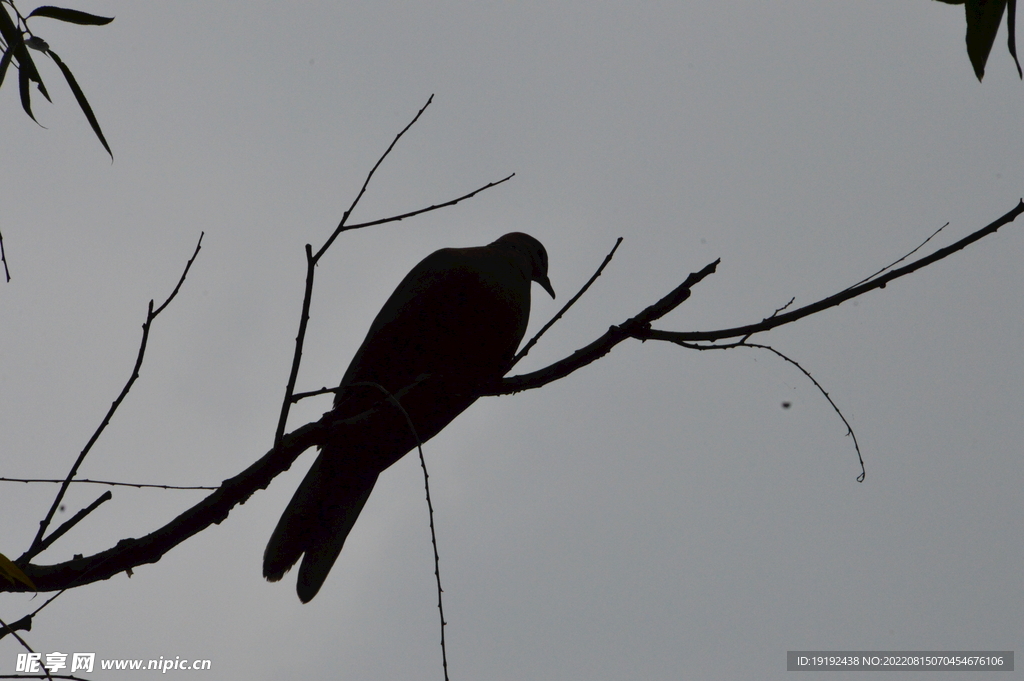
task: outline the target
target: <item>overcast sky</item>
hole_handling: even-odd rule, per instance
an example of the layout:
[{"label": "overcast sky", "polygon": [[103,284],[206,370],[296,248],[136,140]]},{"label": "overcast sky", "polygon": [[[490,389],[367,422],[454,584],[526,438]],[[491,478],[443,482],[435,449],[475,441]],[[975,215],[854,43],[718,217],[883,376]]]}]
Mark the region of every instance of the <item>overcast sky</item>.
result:
[{"label": "overcast sky", "polygon": [[[515,179],[452,209],[341,237],[319,267],[300,390],[337,383],[378,309],[409,268],[437,247],[482,245],[511,230],[527,231],[546,245],[557,302],[535,287],[531,329],[537,329],[587,279],[619,236],[626,239],[603,277],[518,368],[526,372],[560,359],[648,305],[717,257],[723,262],[658,329],[705,330],[757,322],[794,297],[798,306],[843,289],[903,255],[949,221],[925,252],[956,240],[1012,209],[1024,193],[1024,92],[1000,28],[983,85],[976,82],[964,49],[964,10],[937,2],[496,3],[136,2],[89,0],[72,6],[117,18],[104,28],[33,19],[33,27],[72,68],[91,101],[115,155],[111,164],[51,61],[38,59],[55,104],[34,98],[39,127],[23,114],[12,75],[0,89],[2,233],[13,280],[0,288],[0,476],[63,477],[131,372],[149,299],[167,297],[203,230],[203,249],[178,297],[154,325],[141,378],[80,471],[82,478],[210,486],[241,471],[271,446],[300,310],[306,243],[323,243],[376,159],[433,92],[435,101],[379,171],[352,219],[370,220],[441,202],[515,171]],[[1022,513],[1024,224],[1017,222],[953,257],[852,302],[757,338],[798,360],[828,390],[857,433],[868,470],[864,483],[847,429],[815,387],[797,369],[765,351],[696,352],[654,342],[622,344],[600,361],[542,390],[480,401],[426,445],[438,534],[451,679],[783,679],[787,650],[1022,650]],[[40,613],[26,638],[38,652],[95,652],[98,658],[208,658],[216,679],[442,679],[432,555],[419,461],[409,455],[383,474],[322,591],[310,605],[299,604],[292,573],[275,585],[261,579],[261,555],[276,521],[315,454],[310,451],[263,492],[153,565],[66,593]],[[151,532],[203,497],[202,492],[114,489],[112,499],[36,560],[49,565]],[[14,558],[27,547],[57,488],[1,482],[0,552]],[[49,596],[4,595],[0,617],[15,621]],[[67,496],[61,522],[104,491],[79,484]],[[324,397],[294,410],[290,428],[312,420],[330,406]],[[13,673],[18,644],[0,641],[0,673]]]}]

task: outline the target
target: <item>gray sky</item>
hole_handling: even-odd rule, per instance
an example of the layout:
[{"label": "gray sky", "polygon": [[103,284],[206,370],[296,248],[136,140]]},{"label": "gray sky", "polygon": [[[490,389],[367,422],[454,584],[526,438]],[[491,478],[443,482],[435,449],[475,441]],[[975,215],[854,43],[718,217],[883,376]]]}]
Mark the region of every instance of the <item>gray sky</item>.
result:
[{"label": "gray sky", "polygon": [[[510,230],[528,231],[547,245],[558,302],[536,294],[531,327],[535,330],[584,282],[620,235],[626,239],[604,277],[518,368],[537,369],[584,345],[717,257],[723,263],[660,328],[698,331],[758,321],[791,299],[803,305],[850,285],[911,250],[948,220],[935,245],[949,243],[1012,209],[1024,191],[1023,91],[1000,30],[983,85],[976,82],[963,48],[963,9],[935,2],[495,3],[121,3],[96,0],[73,6],[117,18],[101,29],[37,20],[33,26],[75,71],[116,155],[111,165],[52,63],[40,60],[55,105],[36,99],[37,127],[20,111],[15,80],[0,88],[2,230],[14,281],[0,286],[0,456],[6,476],[62,477],[130,373],[148,300],[167,296],[203,230],[204,248],[177,300],[155,324],[141,379],[80,472],[84,477],[167,484],[216,484],[242,470],[270,447],[298,320],[306,243],[322,244],[379,155],[432,92],[436,101],[380,170],[353,219],[368,220],[444,201],[514,171],[514,180],[450,210],[341,238],[319,269],[300,389],[337,383],[378,308],[410,267],[438,247],[483,244]],[[852,443],[828,403],[796,369],[763,350],[699,353],[656,343],[625,342],[601,361],[543,390],[481,401],[426,446],[439,535],[451,679],[781,679],[788,649],[1022,649],[1021,535],[1024,225],[1012,224],[963,253],[853,302],[759,338],[798,360],[828,389],[858,433],[869,475],[862,485]],[[436,596],[420,465],[408,456],[383,475],[321,593],[305,607],[295,597],[293,576],[269,585],[259,575],[264,543],[313,456],[310,451],[271,487],[153,565],[65,594],[42,612],[28,638],[37,651],[95,651],[100,658],[210,658],[217,679],[441,679]],[[200,499],[201,493],[116,489],[111,500],[38,560],[50,564],[148,533]],[[7,483],[0,552],[16,557],[27,546],[56,489]],[[0,618],[14,621],[44,598],[9,594],[0,601]],[[83,484],[68,494],[63,520],[103,491]],[[330,406],[326,397],[294,411],[292,428],[313,419]],[[0,643],[0,673],[13,673],[17,645]]]}]

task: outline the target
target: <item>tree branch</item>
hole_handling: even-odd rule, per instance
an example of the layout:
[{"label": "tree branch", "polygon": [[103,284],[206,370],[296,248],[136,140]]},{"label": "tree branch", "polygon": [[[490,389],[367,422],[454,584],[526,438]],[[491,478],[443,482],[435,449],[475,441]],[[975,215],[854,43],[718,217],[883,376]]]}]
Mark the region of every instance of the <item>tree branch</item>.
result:
[{"label": "tree branch", "polygon": [[135,365],[131,374],[118,397],[114,401],[98,427],[80,454],[68,474],[46,516],[40,523],[38,532],[25,556],[33,557],[41,551],[42,538],[74,477],[89,452],[109,423],[114,414],[138,378],[145,354],[151,324],[176,296],[200,250],[204,233],[201,233],[192,257],[188,261],[177,284],[164,303],[154,310],[154,300],[149,301],[147,318],[143,325],[143,334]]},{"label": "tree branch", "polygon": [[618,326],[611,326],[606,333],[588,345],[576,351],[570,356],[538,371],[502,379],[499,384],[481,392],[482,395],[496,395],[511,394],[525,390],[539,388],[549,383],[564,377],[609,353],[617,344],[631,337],[636,337],[653,322],[667,314],[688,298],[692,287],[714,272],[721,260],[716,260],[698,272],[690,274],[684,282],[660,300]]},{"label": "tree branch", "polygon": [[[244,503],[257,490],[266,488],[275,477],[289,468],[296,458],[309,448],[342,438],[351,446],[362,448],[368,457],[394,457],[393,452],[406,445],[405,451],[415,445],[415,438],[410,434],[402,412],[395,409],[386,398],[358,415],[343,418],[331,411],[315,422],[301,427],[283,437],[281,443],[236,476],[224,481],[215,491],[162,527],[141,538],[122,539],[114,547],[87,557],[79,557],[54,565],[21,564],[23,557],[16,561],[40,592],[52,591],[76,587],[105,579],[145,564],[157,562],[166,553],[185,540],[212,525],[221,523],[236,505]],[[393,393],[406,406],[429,398],[432,386],[424,390],[422,380]],[[25,585],[0,583],[0,591],[29,591]]]},{"label": "tree branch", "polygon": [[985,227],[950,245],[905,266],[888,272],[857,286],[852,287],[819,301],[788,313],[770,317],[756,324],[714,331],[682,332],[671,332],[649,329],[638,333],[635,337],[641,340],[692,341],[714,341],[722,339],[745,337],[791,323],[810,315],[840,304],[875,289],[884,288],[890,281],[904,276],[940,260],[995,232],[1001,227],[1007,224],[1024,212],[1024,198],[1012,210]]}]

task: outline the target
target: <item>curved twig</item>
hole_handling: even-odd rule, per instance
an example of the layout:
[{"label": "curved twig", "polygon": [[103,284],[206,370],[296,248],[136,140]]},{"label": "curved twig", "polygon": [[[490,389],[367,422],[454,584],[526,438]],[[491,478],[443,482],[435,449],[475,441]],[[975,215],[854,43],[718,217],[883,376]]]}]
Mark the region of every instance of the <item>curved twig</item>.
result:
[{"label": "curved twig", "polygon": [[862,472],[857,478],[857,482],[863,482],[866,476],[865,465],[856,435],[850,423],[830,395],[808,370],[795,360],[771,346],[757,343],[748,343],[745,339],[734,343],[718,345],[702,345],[690,343],[683,341],[675,341],[676,344],[689,349],[700,350],[723,350],[743,347],[768,350],[799,369],[813,384],[829,403],[847,428],[847,433],[852,439]]}]

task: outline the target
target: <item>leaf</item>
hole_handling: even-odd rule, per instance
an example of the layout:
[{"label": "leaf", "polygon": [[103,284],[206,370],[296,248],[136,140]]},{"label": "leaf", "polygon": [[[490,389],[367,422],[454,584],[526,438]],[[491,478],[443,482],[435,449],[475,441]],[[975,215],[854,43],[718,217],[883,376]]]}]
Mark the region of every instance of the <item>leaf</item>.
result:
[{"label": "leaf", "polygon": [[51,6],[44,6],[34,9],[26,18],[26,20],[34,16],[46,17],[66,22],[82,25],[106,25],[113,21],[114,17],[104,17],[87,13],[81,11]]},{"label": "leaf", "polygon": [[[18,69],[27,71],[29,79],[41,85],[42,81],[29,52],[25,45],[22,33],[17,27],[7,12],[4,4],[0,2],[0,35],[8,45],[8,50],[13,50],[14,57],[18,62]],[[44,87],[40,87],[42,93],[49,99]]]},{"label": "leaf", "polygon": [[1022,71],[1021,65],[1017,55],[1015,43],[1015,12],[1016,0],[1009,0],[1008,5],[1007,23],[1008,37],[1008,49],[1015,62],[1020,78],[1024,81],[1024,71]]},{"label": "leaf", "polygon": [[995,39],[1007,0],[966,0],[965,9],[967,24],[966,40],[968,54],[977,78],[981,81],[984,75],[985,65]]},{"label": "leaf", "polygon": [[0,85],[1,87],[5,76],[7,68],[11,62],[13,55],[13,50],[9,49],[3,54],[3,56],[0,60]]},{"label": "leaf", "polygon": [[36,50],[46,52],[49,48],[48,43],[42,38],[33,35],[24,41],[26,46]]},{"label": "leaf", "polygon": [[82,110],[99,140],[113,160],[112,152],[102,132],[98,122],[90,106],[84,93],[78,84],[71,71],[53,50],[46,52],[57,64],[64,75]]},{"label": "leaf", "polygon": [[0,554],[0,576],[12,583],[19,582],[36,591],[36,587],[32,581],[17,565],[2,554]]},{"label": "leaf", "polygon": [[19,68],[19,90],[23,108],[28,115],[38,124],[31,110],[30,92],[29,85],[29,76],[26,68]]},{"label": "leaf", "polygon": [[20,32],[8,13],[8,10],[0,3],[0,35],[9,46],[17,43],[20,38]]}]

